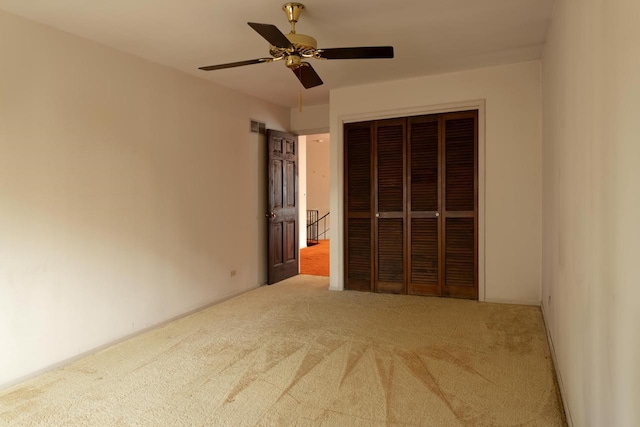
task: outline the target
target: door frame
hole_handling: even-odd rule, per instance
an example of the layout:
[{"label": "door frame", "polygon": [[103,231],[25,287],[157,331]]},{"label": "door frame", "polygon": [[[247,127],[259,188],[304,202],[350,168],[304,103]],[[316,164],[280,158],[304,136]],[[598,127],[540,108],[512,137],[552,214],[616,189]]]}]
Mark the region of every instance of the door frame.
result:
[{"label": "door frame", "polygon": [[485,162],[486,136],[485,117],[486,103],[485,99],[479,99],[453,103],[449,103],[373,112],[344,115],[338,116],[334,154],[337,152],[337,185],[332,186],[336,194],[331,201],[331,211],[336,213],[330,233],[330,251],[331,255],[330,270],[330,290],[344,290],[344,211],[344,124],[349,123],[403,117],[444,113],[472,110],[478,110],[478,273],[478,301],[485,301],[485,201],[486,167]]}]

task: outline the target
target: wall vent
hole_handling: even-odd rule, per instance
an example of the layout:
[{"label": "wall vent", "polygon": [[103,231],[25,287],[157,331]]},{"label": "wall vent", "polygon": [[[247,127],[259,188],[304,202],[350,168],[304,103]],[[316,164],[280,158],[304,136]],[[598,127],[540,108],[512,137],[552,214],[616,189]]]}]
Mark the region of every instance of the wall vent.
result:
[{"label": "wall vent", "polygon": [[266,130],[265,123],[263,123],[253,120],[251,120],[250,127],[250,131],[254,133],[265,134]]}]

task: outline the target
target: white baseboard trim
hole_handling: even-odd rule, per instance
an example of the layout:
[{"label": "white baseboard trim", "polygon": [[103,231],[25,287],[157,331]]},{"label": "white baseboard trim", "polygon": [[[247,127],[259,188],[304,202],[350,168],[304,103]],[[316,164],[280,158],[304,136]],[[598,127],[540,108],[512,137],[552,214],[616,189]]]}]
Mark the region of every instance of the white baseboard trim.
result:
[{"label": "white baseboard trim", "polygon": [[561,375],[558,366],[556,354],[548,324],[545,310],[544,305],[541,305],[542,313],[549,346],[552,358],[554,368],[562,401],[564,411],[566,420],[569,427],[573,427],[572,417],[570,412],[568,403],[566,399],[566,394]]},{"label": "white baseboard trim", "polygon": [[510,304],[521,305],[540,306],[541,305],[541,301],[537,300],[517,300],[513,299],[491,298],[485,298],[483,302],[494,303]]},{"label": "white baseboard trim", "polygon": [[224,297],[215,300],[199,307],[170,318],[114,340],[56,363],[0,385],[0,391],[4,390],[35,377],[70,364],[82,358],[98,352],[109,347],[160,327],[172,322],[226,301],[256,289],[263,285],[258,285],[248,289],[232,293]]}]

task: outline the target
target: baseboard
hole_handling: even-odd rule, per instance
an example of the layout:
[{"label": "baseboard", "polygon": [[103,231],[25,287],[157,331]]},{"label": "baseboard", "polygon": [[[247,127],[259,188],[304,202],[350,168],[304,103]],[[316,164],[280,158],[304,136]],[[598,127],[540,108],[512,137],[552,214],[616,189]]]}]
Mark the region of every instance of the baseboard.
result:
[{"label": "baseboard", "polygon": [[262,285],[258,285],[245,290],[232,293],[224,297],[215,300],[197,308],[188,311],[142,329],[133,333],[124,336],[79,354],[28,374],[0,385],[0,391],[4,390],[35,377],[67,365],[72,363],[82,358],[103,350],[109,347],[160,327],[172,322],[226,301],[253,290]]},{"label": "baseboard", "polygon": [[568,403],[566,399],[566,394],[561,375],[558,366],[556,354],[548,324],[544,305],[541,305],[542,313],[549,346],[552,357],[552,360],[555,372],[561,397],[566,420],[569,427],[573,427],[572,417],[570,412]]},{"label": "baseboard", "polygon": [[519,300],[511,299],[491,298],[485,298],[483,302],[495,303],[510,304],[521,305],[540,306],[541,302],[538,300]]}]

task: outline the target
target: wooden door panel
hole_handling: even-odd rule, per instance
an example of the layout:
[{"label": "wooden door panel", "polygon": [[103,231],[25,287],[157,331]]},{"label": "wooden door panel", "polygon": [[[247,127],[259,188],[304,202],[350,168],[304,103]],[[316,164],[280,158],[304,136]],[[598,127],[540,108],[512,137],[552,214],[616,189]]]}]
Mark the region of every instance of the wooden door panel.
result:
[{"label": "wooden door panel", "polygon": [[284,153],[286,156],[293,157],[297,158],[297,155],[295,147],[296,147],[297,138],[295,139],[285,139],[283,140],[284,144]]},{"label": "wooden door panel", "polygon": [[440,295],[439,276],[440,265],[439,248],[439,222],[438,218],[414,218],[411,220],[410,247],[411,259],[410,268],[409,293],[423,295]]},{"label": "wooden door panel", "polygon": [[297,138],[293,135],[278,131],[268,130],[267,134],[268,148],[267,152],[268,158],[268,208],[267,217],[269,222],[268,229],[268,284],[275,283],[298,274],[298,268],[297,207],[297,152],[296,148]]},{"label": "wooden door panel", "polygon": [[405,208],[406,204],[405,179],[406,119],[393,119],[379,121],[374,124],[374,172],[376,217],[375,218],[375,270],[374,291],[384,293],[405,293]]},{"label": "wooden door panel", "polygon": [[377,263],[375,289],[378,292],[391,293],[404,293],[404,241],[403,218],[378,218]]},{"label": "wooden door panel", "polygon": [[283,206],[284,197],[283,194],[283,161],[280,159],[272,159],[270,162],[270,177],[272,181],[272,185],[270,187],[270,196],[271,204],[273,209],[281,209]]},{"label": "wooden door panel", "polygon": [[444,199],[443,225],[442,236],[444,248],[443,295],[473,299],[478,299],[477,224],[477,111],[452,113],[443,115],[443,127],[444,183],[443,187]]},{"label": "wooden door panel", "polygon": [[378,205],[377,212],[404,212],[404,123],[394,123],[384,123],[376,126],[376,131],[377,162],[376,166],[377,174],[377,193]]},{"label": "wooden door panel", "polygon": [[439,144],[438,123],[437,118],[432,118],[428,121],[418,121],[418,119],[413,119],[410,126],[410,177],[411,211],[430,211],[434,212],[439,210],[439,205],[438,201],[439,193],[439,170],[438,166],[439,158]]},{"label": "wooden door panel", "polygon": [[475,131],[475,117],[464,117],[445,120],[445,168],[446,172],[445,177],[446,211],[465,211],[470,212],[475,210],[475,199],[474,195],[475,183]]},{"label": "wooden door panel", "polygon": [[474,229],[473,218],[448,218],[446,221],[446,232],[445,253],[446,257],[445,270],[446,282],[447,286],[463,286],[470,287],[474,286],[473,262],[474,258]]},{"label": "wooden door panel", "polygon": [[371,255],[372,251],[371,242],[371,222],[370,218],[348,218],[346,223],[348,231],[347,238],[347,273],[346,282],[349,290],[372,291],[372,266]]},{"label": "wooden door panel", "polygon": [[411,117],[409,129],[409,168],[408,172],[409,180],[409,223],[408,238],[409,264],[408,293],[422,295],[441,295],[441,289],[441,249],[439,244],[440,226],[439,212],[440,208],[440,127],[438,115]]},{"label": "wooden door panel", "polygon": [[285,249],[284,252],[285,256],[284,261],[287,262],[295,261],[297,259],[296,252],[296,245],[294,244],[296,235],[296,221],[285,221],[283,229],[284,229],[283,238],[284,245]]},{"label": "wooden door panel", "polygon": [[272,225],[271,236],[271,244],[270,251],[273,255],[272,262],[274,267],[280,266],[284,263],[283,250],[284,244],[284,239],[282,223],[276,223]]},{"label": "wooden door panel", "polygon": [[447,218],[445,225],[445,275],[444,295],[468,298],[476,298],[476,276],[475,271],[476,267],[475,234],[474,218]]},{"label": "wooden door panel", "polygon": [[345,263],[345,290],[373,291],[373,234],[372,194],[373,190],[372,181],[373,147],[372,143],[373,133],[373,126],[372,122],[346,124],[344,128],[345,206],[345,227],[344,252],[347,259]]},{"label": "wooden door panel", "polygon": [[371,209],[371,197],[372,187],[371,178],[372,146],[371,142],[372,134],[371,126],[365,127],[347,127],[345,138],[346,149],[345,162],[349,164],[346,175],[347,179],[346,193],[348,197],[346,205],[349,213],[358,212],[363,212],[370,213]]},{"label": "wooden door panel", "polygon": [[295,161],[288,160],[286,163],[284,178],[286,182],[283,187],[286,192],[286,208],[295,208],[296,204],[296,166]]}]

